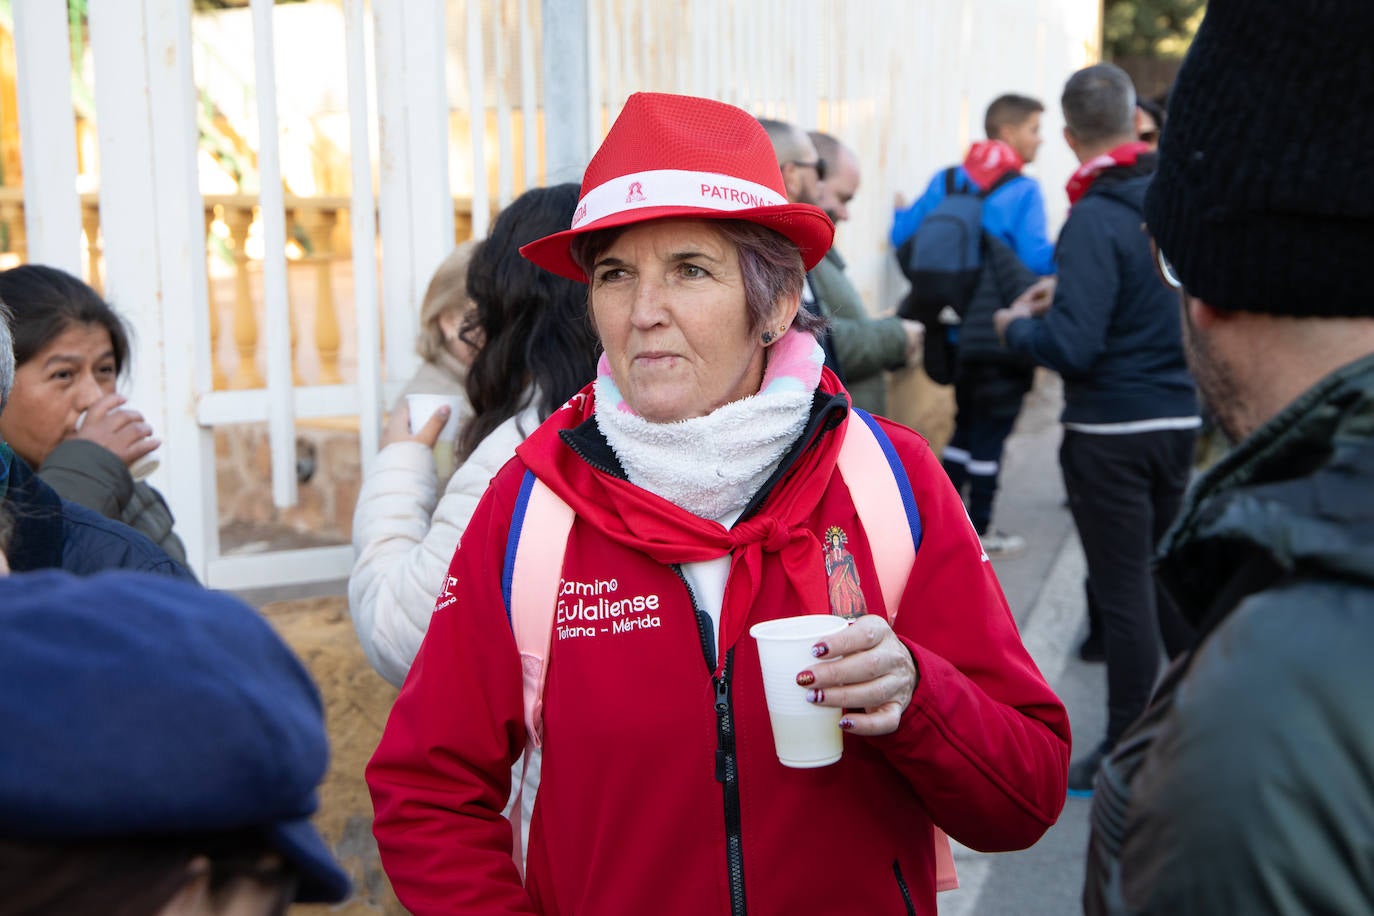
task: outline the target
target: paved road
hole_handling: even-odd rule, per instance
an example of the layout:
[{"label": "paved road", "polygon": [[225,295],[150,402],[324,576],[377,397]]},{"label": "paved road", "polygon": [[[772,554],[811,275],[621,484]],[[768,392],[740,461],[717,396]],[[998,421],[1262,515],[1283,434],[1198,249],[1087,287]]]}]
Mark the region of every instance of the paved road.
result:
[{"label": "paved road", "polygon": [[[1024,555],[996,562],[996,568],[1029,651],[1069,710],[1076,745],[1091,746],[1105,726],[1103,666],[1080,663],[1074,651],[1083,634],[1083,558],[1064,499],[1057,458],[1061,433],[1057,418],[1062,401],[1058,378],[1046,375],[1031,394],[1013,436],[1008,440],[996,517],[996,526],[1025,535],[1030,543]],[[1079,912],[1089,801],[1070,798],[1057,824],[1034,847],[1024,852],[986,855],[956,847],[961,889],[940,895],[940,916],[1063,916]]]}]

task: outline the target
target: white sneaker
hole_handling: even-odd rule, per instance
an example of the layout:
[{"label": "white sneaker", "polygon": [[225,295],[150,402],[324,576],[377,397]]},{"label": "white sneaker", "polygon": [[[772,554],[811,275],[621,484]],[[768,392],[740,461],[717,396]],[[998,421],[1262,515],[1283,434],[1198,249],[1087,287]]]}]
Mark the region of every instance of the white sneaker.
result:
[{"label": "white sneaker", "polygon": [[985,553],[991,558],[1004,558],[1018,555],[1025,551],[1026,545],[1025,539],[1019,535],[1006,533],[999,530],[993,530],[981,536],[980,539]]}]

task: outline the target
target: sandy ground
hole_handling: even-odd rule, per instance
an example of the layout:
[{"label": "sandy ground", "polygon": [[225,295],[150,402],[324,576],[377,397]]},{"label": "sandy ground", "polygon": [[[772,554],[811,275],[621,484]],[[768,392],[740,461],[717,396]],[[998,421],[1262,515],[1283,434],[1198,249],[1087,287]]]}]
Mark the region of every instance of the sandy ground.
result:
[{"label": "sandy ground", "polygon": [[371,831],[372,809],[363,776],[364,767],[376,745],[397,691],[371,670],[358,643],[343,595],[267,603],[260,609],[306,664],[325,698],[327,728],[331,742],[331,765],[320,791],[320,807],[314,823],[354,879],[355,895],[343,906],[299,905],[292,908],[291,914],[406,914],[406,910],[398,903],[383,872]]}]

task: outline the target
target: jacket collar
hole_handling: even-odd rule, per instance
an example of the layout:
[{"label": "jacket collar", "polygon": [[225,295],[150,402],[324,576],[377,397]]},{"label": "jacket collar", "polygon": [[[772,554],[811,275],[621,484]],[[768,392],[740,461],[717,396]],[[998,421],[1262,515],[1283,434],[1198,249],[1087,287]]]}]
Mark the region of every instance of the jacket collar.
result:
[{"label": "jacket collar", "polygon": [[[730,569],[722,605],[716,672],[719,676],[732,646],[741,638],[766,578],[771,579],[785,603],[798,607],[824,606],[829,597],[820,541],[806,523],[825,491],[839,453],[840,439],[819,434],[826,428],[826,410],[819,419],[814,408],[803,433],[782,463],[783,470],[761,488],[740,520],[728,528],[715,521],[699,518],[666,500],[594,465],[561,438],[560,431],[582,426],[593,414],[594,389],[590,386],[555,413],[516,450],[524,465],[601,535],[668,567],[730,556]],[[833,373],[823,371],[819,391],[839,398],[838,421],[844,418],[849,400]],[[781,572],[769,572],[775,561]]]},{"label": "jacket collar", "polygon": [[[787,452],[778,467],[745,507],[740,519],[748,519],[781,479],[792,469],[800,455],[817,440],[820,435],[834,429],[842,423],[849,410],[849,399],[845,394],[837,392],[829,393],[819,389],[814,393],[810,417],[802,433]],[[559,438],[592,468],[624,480],[628,476],[595,421],[594,417],[590,416],[579,424],[559,431]]]},{"label": "jacket collar", "polygon": [[5,498],[15,519],[10,548],[7,555],[11,569],[17,572],[62,566],[62,531],[63,521],[62,502],[59,496],[32,471],[22,459],[15,455],[11,460],[8,489]]},{"label": "jacket collar", "polygon": [[1318,571],[1374,583],[1374,423],[1374,354],[1332,372],[1243,441],[1193,484],[1175,523],[1161,543],[1157,560],[1158,575],[1188,614],[1200,613],[1224,583],[1217,580],[1217,569],[1235,569],[1258,556],[1283,574]]}]

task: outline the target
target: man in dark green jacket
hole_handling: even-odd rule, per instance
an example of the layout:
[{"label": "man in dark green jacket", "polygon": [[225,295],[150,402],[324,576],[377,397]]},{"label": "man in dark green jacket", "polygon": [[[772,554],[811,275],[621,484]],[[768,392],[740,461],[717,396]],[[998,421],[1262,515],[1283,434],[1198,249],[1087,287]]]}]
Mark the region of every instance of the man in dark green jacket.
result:
[{"label": "man in dark green jacket", "polygon": [[1084,903],[1087,914],[1293,914],[1374,912],[1374,496],[1374,275],[1366,265],[1374,244],[1374,124],[1367,107],[1374,94],[1374,6],[1360,0],[1298,5],[1280,0],[1213,0],[1176,83],[1145,212],[1162,280],[1179,291],[1188,359],[1202,393],[1229,439],[1239,444],[1195,484],[1160,550],[1157,574],[1200,634],[1197,647],[1174,663],[1145,713],[1119,742],[1097,776]]},{"label": "man in dark green jacket", "polygon": [[[824,314],[831,320],[831,332],[838,360],[845,373],[845,384],[855,406],[876,414],[887,415],[887,371],[907,366],[920,350],[925,330],[919,323],[894,316],[873,319],[845,271],[845,261],[833,246],[823,260],[810,272],[809,277]],[[857,191],[860,181],[859,163],[855,152],[828,134],[813,130],[809,135],[821,159],[827,163],[826,179],[820,184],[817,202],[837,226],[848,219],[848,205]]]}]

